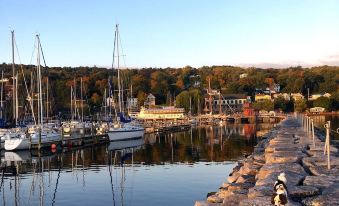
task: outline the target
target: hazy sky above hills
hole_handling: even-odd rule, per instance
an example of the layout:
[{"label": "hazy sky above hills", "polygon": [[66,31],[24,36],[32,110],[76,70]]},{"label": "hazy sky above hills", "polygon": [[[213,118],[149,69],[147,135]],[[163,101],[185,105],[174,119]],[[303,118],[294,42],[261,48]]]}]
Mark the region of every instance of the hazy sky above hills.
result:
[{"label": "hazy sky above hills", "polygon": [[339,65],[339,1],[333,0],[223,0],[144,0],[140,1],[130,0],[102,0],[98,1],[88,0],[60,0],[56,1],[30,0],[0,0],[0,62],[11,62],[10,30],[14,29],[22,63],[29,64],[35,64],[35,58],[31,59],[35,34],[40,33],[47,65],[52,66],[73,66],[86,65],[109,66],[112,61],[112,55],[115,23],[119,23],[125,61],[127,67],[180,67],[188,65],[196,67],[209,65],[275,66],[316,65]]}]

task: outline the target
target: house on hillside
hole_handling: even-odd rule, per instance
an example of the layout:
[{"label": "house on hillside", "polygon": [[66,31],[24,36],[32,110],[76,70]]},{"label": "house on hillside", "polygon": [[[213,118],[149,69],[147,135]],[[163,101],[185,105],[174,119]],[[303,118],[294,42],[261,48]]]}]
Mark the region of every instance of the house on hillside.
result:
[{"label": "house on hillside", "polygon": [[309,100],[315,100],[319,98],[320,97],[325,97],[330,98],[331,96],[331,94],[329,93],[323,93],[319,94],[314,94],[309,97]]},{"label": "house on hillside", "polygon": [[272,100],[271,95],[267,94],[256,94],[255,97],[255,101],[258,102],[268,100]]},{"label": "house on hillside", "polygon": [[155,99],[156,99],[154,95],[150,93],[147,97],[145,102],[144,103],[144,107],[147,108],[151,108],[155,107],[156,103],[155,104]]},{"label": "house on hillside", "polygon": [[304,99],[304,96],[300,93],[291,93],[291,98],[295,101],[299,101]]}]

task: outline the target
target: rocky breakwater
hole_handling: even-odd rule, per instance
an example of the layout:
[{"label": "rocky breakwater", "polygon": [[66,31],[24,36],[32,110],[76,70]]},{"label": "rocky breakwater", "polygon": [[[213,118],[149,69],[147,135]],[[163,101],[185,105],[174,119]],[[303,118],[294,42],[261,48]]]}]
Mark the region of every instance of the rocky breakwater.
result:
[{"label": "rocky breakwater", "polygon": [[303,129],[295,117],[288,117],[262,139],[255,148],[253,154],[238,163],[227,179],[227,183],[223,184],[216,193],[212,193],[205,201],[197,201],[194,205],[199,206],[239,205],[242,206],[266,206],[271,205],[271,197],[274,192],[273,186],[278,176],[282,171],[286,174],[287,182],[288,196],[289,200],[287,205],[326,206],[339,205],[339,155],[336,148],[331,147],[331,170],[327,169],[326,157],[323,152],[324,144],[320,139],[316,138],[314,148],[312,140]]}]

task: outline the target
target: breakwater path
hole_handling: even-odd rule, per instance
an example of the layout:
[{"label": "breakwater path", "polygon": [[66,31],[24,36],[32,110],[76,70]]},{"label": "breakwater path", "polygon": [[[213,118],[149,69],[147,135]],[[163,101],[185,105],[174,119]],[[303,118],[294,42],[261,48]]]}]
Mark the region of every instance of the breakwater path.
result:
[{"label": "breakwater path", "polygon": [[324,206],[339,205],[339,154],[337,148],[330,146],[330,152],[331,168],[328,170],[327,160],[328,156],[324,154],[324,149],[325,143],[318,138],[313,139],[311,135],[303,128],[301,122],[295,117],[289,116],[277,126],[265,135],[255,148],[253,154],[239,162],[227,179],[226,183],[223,184],[216,193],[212,194],[204,201],[197,201],[194,205],[199,206],[239,205],[244,206],[267,206],[271,205],[271,198],[274,191],[273,187],[278,175],[282,172],[286,174],[288,194],[288,205]]}]

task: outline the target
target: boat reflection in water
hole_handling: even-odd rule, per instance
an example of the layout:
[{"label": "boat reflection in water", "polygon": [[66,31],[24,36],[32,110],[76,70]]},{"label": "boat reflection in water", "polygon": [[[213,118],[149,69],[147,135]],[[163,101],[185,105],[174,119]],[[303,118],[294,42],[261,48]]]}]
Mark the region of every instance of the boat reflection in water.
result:
[{"label": "boat reflection in water", "polygon": [[225,174],[229,173],[233,167],[235,160],[241,159],[244,155],[252,152],[257,140],[257,134],[260,127],[256,125],[223,125],[212,127],[208,126],[193,128],[188,131],[170,134],[156,135],[154,134],[132,140],[111,142],[107,144],[81,148],[65,148],[61,151],[32,152],[28,151],[6,152],[1,153],[0,173],[1,177],[0,184],[0,205],[107,205],[193,205],[195,200],[205,198],[206,192],[215,190],[225,178]]}]

